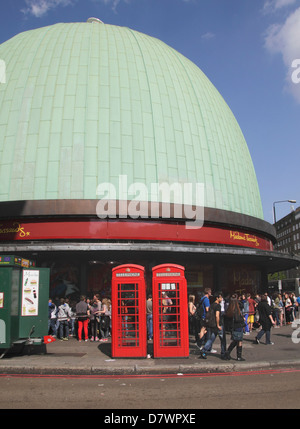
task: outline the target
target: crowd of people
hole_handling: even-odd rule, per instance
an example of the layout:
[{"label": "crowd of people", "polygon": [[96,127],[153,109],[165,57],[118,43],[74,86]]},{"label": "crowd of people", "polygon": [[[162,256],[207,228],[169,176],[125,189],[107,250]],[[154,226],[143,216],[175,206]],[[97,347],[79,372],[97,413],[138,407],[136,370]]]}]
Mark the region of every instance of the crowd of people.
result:
[{"label": "crowd of people", "polygon": [[95,341],[106,342],[111,334],[111,300],[107,298],[100,299],[100,294],[95,294],[92,299],[88,298],[83,295],[79,299],[57,298],[53,300],[49,298],[48,309],[48,333],[55,337],[63,341],[67,341],[71,337],[77,338],[79,342],[84,341]]},{"label": "crowd of people", "polygon": [[[226,360],[231,359],[231,353],[235,347],[237,351],[237,360],[245,360],[242,356],[242,344],[244,335],[249,335],[253,330],[257,330],[257,335],[255,336],[254,343],[259,344],[264,334],[266,339],[266,344],[270,345],[274,344],[271,340],[271,327],[279,328],[285,324],[291,324],[294,320],[300,304],[300,297],[296,298],[294,293],[275,294],[271,297],[266,293],[259,295],[252,296],[249,293],[240,295],[234,294],[226,298],[220,293],[212,298],[212,294],[211,289],[207,288],[203,296],[196,305],[194,295],[189,296],[188,310],[189,316],[189,333],[195,336],[195,342],[200,351],[200,358],[207,359],[207,354],[217,352],[211,347],[218,336],[221,343],[221,359]],[[228,348],[226,342],[226,334],[230,336],[231,341]]]},{"label": "crowd of people", "polygon": [[[271,297],[266,293],[259,295],[243,294],[239,296],[235,294],[224,298],[221,292],[213,297],[211,289],[207,288],[196,306],[194,294],[189,296],[188,310],[189,318],[189,334],[195,336],[195,342],[200,351],[200,358],[206,359],[208,353],[216,352],[212,347],[215,340],[218,336],[221,343],[221,359],[226,360],[231,359],[231,353],[236,347],[238,360],[245,360],[242,356],[242,343],[244,335],[249,335],[254,330],[258,330],[254,342],[258,345],[265,334],[267,344],[274,344],[271,340],[271,327],[279,328],[285,324],[290,324],[295,320],[300,302],[300,297],[296,297],[294,293],[275,294]],[[80,341],[95,341],[106,342],[111,334],[111,300],[107,298],[100,299],[99,294],[95,294],[92,299],[82,296],[77,300],[65,298],[49,299],[48,333],[64,341],[68,340],[71,335]],[[153,335],[152,316],[152,296],[149,296],[146,303],[147,313],[147,329],[148,339],[152,339]],[[127,315],[123,314],[122,319],[127,326]],[[228,347],[227,346],[228,333],[231,341]]]}]

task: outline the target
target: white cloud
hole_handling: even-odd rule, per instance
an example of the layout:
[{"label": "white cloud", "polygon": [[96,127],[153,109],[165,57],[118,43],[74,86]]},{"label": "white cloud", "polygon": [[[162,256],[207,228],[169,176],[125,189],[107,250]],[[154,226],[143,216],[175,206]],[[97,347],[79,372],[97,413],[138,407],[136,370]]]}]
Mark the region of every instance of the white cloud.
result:
[{"label": "white cloud", "polygon": [[105,4],[103,5],[111,6],[112,9],[115,13],[117,9],[117,7],[122,1],[128,4],[132,1],[130,0],[93,0],[96,2],[100,2]]},{"label": "white cloud", "polygon": [[300,59],[300,7],[288,16],[284,23],[280,24],[274,24],[268,28],[265,37],[265,46],[268,51],[273,54],[280,54],[287,69],[285,85],[285,90],[291,93],[296,100],[300,103],[300,83],[295,83],[295,79],[292,78],[295,74],[297,61],[294,60]]},{"label": "white cloud", "polygon": [[211,32],[206,32],[208,33],[204,33],[201,37],[201,39],[205,40],[209,40],[215,38],[215,34]]},{"label": "white cloud", "polygon": [[278,10],[291,5],[295,4],[297,0],[266,0],[263,7],[264,12],[269,13],[278,11]]},{"label": "white cloud", "polygon": [[71,4],[73,4],[73,0],[25,0],[26,6],[26,7],[21,10],[24,14],[30,14],[38,18],[43,16],[44,15],[50,10],[55,8],[59,6],[67,6]]}]

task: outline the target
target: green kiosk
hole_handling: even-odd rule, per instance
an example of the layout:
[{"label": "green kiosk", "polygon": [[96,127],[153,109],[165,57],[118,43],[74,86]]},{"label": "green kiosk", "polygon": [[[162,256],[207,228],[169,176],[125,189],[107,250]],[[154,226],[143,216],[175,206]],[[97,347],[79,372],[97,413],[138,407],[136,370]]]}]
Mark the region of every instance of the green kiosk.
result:
[{"label": "green kiosk", "polygon": [[49,342],[53,341],[47,337],[48,333],[48,309],[50,268],[37,268],[34,261],[27,260],[18,256],[8,255],[0,255],[0,359],[15,345],[38,345],[45,344],[45,340]]}]

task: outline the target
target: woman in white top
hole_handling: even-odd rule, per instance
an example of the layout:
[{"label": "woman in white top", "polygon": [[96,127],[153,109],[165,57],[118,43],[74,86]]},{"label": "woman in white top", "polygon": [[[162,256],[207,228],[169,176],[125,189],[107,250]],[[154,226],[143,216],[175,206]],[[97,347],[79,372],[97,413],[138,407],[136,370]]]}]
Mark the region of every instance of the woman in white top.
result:
[{"label": "woman in white top", "polygon": [[196,326],[195,325],[195,320],[194,316],[196,311],[195,300],[195,295],[189,295],[188,309],[189,321],[189,333],[190,335],[194,335]]}]

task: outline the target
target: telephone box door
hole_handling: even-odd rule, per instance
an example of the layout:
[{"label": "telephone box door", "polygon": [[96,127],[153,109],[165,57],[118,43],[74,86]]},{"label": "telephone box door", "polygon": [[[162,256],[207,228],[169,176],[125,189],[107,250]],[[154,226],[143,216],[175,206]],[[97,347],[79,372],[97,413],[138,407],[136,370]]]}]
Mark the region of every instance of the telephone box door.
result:
[{"label": "telephone box door", "polygon": [[189,357],[189,352],[188,314],[187,291],[187,284],[184,273],[185,268],[179,265],[171,264],[162,264],[153,268],[152,288],[153,304],[153,348],[154,358],[175,357]]},{"label": "telephone box door", "polygon": [[146,287],[144,277],[144,267],[132,264],[115,267],[112,271],[112,357],[146,357],[147,353],[146,328]]}]

